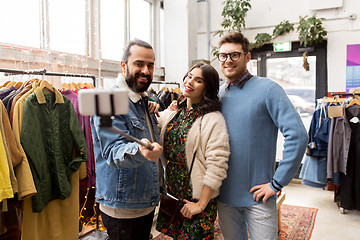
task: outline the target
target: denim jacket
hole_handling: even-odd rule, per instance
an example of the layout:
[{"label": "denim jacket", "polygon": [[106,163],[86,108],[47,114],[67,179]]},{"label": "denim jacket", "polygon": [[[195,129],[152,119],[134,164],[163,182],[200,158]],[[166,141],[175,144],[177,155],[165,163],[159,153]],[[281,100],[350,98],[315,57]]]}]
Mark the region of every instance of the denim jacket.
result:
[{"label": "denim jacket", "polygon": [[[147,160],[138,150],[138,143],[132,142],[109,129],[99,127],[100,120],[98,116],[92,116],[91,121],[92,132],[96,167],[96,200],[100,203],[112,208],[133,209],[142,209],[156,206],[159,201],[159,181],[157,163]],[[147,103],[147,98],[143,99],[140,95],[130,90],[124,80],[120,87],[128,89],[129,95],[129,113],[126,115],[117,115],[112,121],[112,126],[140,139],[145,138],[151,140],[150,130],[147,125],[145,107]],[[155,130],[155,136],[158,141],[158,135],[156,131],[157,121],[153,114],[151,114],[152,125]]]}]

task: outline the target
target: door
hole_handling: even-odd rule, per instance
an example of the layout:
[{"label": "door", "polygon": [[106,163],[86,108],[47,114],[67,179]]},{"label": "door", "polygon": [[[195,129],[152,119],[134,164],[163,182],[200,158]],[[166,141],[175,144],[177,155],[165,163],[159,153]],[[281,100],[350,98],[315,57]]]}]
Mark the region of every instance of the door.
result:
[{"label": "door", "polygon": [[[299,43],[292,43],[292,51],[286,52],[272,52],[272,45],[266,45],[259,49],[252,49],[252,59],[249,64],[249,70],[252,74],[256,74],[260,76],[266,77],[278,83],[284,89],[300,116],[306,129],[309,129],[312,117],[315,107],[316,99],[321,98],[327,95],[326,46],[326,42],[322,44],[307,48],[301,48]],[[284,138],[279,131],[277,146],[277,151],[276,160],[279,161],[282,159],[282,154]],[[303,66],[306,58],[309,67],[307,71]],[[307,54],[304,56],[304,51]]]}]

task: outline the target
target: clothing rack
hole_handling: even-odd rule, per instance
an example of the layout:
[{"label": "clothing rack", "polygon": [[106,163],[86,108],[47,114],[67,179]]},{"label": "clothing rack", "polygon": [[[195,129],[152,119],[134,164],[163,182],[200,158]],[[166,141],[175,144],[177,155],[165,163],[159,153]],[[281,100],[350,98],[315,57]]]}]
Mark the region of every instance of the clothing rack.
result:
[{"label": "clothing rack", "polygon": [[0,68],[0,72],[4,72],[5,74],[5,76],[20,74],[35,75],[42,75],[46,73],[46,69],[34,70],[22,70],[8,69],[4,69]]},{"label": "clothing rack", "polygon": [[349,96],[360,95],[360,93],[343,93],[333,92],[332,91],[331,96],[337,96],[335,95],[342,96]]},{"label": "clothing rack", "polygon": [[96,88],[96,78],[94,75],[86,74],[81,74],[65,73],[49,72],[45,69],[33,70],[22,70],[8,69],[4,69],[0,68],[0,72],[4,72],[5,74],[5,76],[21,74],[32,75],[39,75],[56,76],[73,77],[92,78],[93,82],[93,84]]},{"label": "clothing rack", "polygon": [[163,81],[165,82],[161,81],[152,81],[152,84],[165,84],[178,85],[176,86],[180,87],[180,83],[176,82],[167,82]]},{"label": "clothing rack", "polygon": [[[45,69],[33,70],[26,70],[8,69],[0,68],[0,72],[4,72],[5,74],[4,73],[5,76],[16,75],[39,75],[56,76],[73,77],[90,78],[94,81],[93,82],[94,87],[96,87],[96,78],[94,75],[86,74],[79,74],[67,73],[49,72]],[[96,229],[99,229],[99,208],[97,203],[95,207],[96,208],[95,213],[96,211]]]}]

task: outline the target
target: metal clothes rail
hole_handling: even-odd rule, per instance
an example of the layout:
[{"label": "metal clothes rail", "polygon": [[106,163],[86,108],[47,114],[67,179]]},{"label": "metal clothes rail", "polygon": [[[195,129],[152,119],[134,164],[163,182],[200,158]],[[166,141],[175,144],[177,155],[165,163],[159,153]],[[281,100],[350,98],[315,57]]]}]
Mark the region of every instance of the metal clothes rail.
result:
[{"label": "metal clothes rail", "polygon": [[360,93],[345,93],[333,92],[332,91],[331,96],[349,96],[360,95]]},{"label": "metal clothes rail", "polygon": [[39,75],[56,76],[73,77],[92,78],[93,80],[93,84],[96,88],[96,76],[88,74],[81,74],[67,73],[49,72],[45,69],[33,70],[22,70],[8,69],[4,69],[0,68],[0,72],[4,72],[5,74],[5,76],[22,74],[27,75]]},{"label": "metal clothes rail", "polygon": [[163,81],[165,82],[161,81],[152,81],[152,84],[165,84],[178,85],[176,86],[180,87],[180,83],[176,82],[167,82]]}]

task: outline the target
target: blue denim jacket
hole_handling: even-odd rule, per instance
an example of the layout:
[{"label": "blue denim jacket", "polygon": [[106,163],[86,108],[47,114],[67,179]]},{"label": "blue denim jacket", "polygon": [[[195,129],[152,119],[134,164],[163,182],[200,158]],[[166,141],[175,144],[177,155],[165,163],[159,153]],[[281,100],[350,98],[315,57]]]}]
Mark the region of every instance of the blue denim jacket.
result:
[{"label": "blue denim jacket", "polygon": [[[159,199],[159,181],[157,163],[147,160],[138,150],[138,143],[132,142],[109,129],[99,127],[100,120],[98,116],[92,116],[91,122],[96,168],[96,200],[100,203],[112,208],[135,209],[142,209],[158,205]],[[121,130],[139,139],[146,138],[151,140],[150,131],[147,126],[145,107],[147,100],[141,99],[135,102],[129,98],[129,113],[126,115],[116,115],[112,122],[113,127]],[[157,122],[153,114],[151,114],[152,123],[155,133],[157,141],[159,136],[156,131]]]},{"label": "blue denim jacket", "polygon": [[[309,156],[316,156],[318,157],[327,156],[328,148],[328,144],[329,136],[330,132],[331,118],[328,118],[327,105],[326,104],[321,112],[321,108],[317,109],[313,114],[312,120],[310,126],[308,136],[309,134],[309,143],[313,143],[312,142],[316,144],[316,148],[312,148],[311,147]],[[308,147],[309,149],[309,144]]]}]

